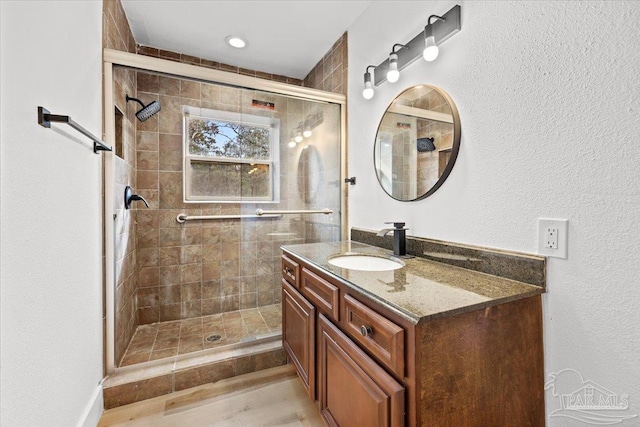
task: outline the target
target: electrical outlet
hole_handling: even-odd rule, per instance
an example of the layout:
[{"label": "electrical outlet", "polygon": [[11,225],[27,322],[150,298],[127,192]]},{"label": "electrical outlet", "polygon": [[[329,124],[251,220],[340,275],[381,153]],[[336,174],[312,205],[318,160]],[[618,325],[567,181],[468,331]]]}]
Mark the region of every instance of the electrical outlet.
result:
[{"label": "electrical outlet", "polygon": [[558,249],[558,229],[555,227],[546,227],[545,230],[545,237],[544,242],[545,248],[550,249]]},{"label": "electrical outlet", "polygon": [[568,237],[568,220],[564,219],[554,219],[540,218],[538,225],[538,254],[547,256],[567,259]]}]

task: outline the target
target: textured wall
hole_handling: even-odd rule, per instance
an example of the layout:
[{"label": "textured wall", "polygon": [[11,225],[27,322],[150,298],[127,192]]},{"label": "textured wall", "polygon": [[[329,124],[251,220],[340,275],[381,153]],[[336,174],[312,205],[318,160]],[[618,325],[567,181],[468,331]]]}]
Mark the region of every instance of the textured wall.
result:
[{"label": "textured wall", "polygon": [[0,426],[95,426],[101,411],[102,348],[101,235],[102,217],[101,194],[101,155],[94,155],[90,142],[68,126],[56,125],[47,130],[36,123],[36,107],[41,104],[55,114],[68,115],[96,135],[101,135],[101,21],[101,2],[2,2],[0,6],[1,74],[1,201],[0,311],[1,319],[0,366]]},{"label": "textured wall", "polygon": [[[374,2],[349,29],[350,90],[349,95],[349,175],[358,176],[358,185],[350,189],[350,225],[380,230],[384,221],[405,220],[412,235],[536,253],[538,217],[569,218],[569,258],[548,260],[548,293],[544,296],[545,348],[546,375],[569,367],[617,394],[629,394],[633,413],[640,413],[640,367],[636,361],[640,346],[640,298],[638,287],[640,244],[637,227],[640,223],[639,134],[640,87],[637,79],[640,63],[638,25],[640,5],[634,2],[574,2],[546,1],[516,2],[462,1],[462,31],[443,44],[440,57],[433,64],[419,60],[401,72],[399,83],[379,86],[372,101],[362,99],[362,74],[367,64],[383,62],[392,44],[406,42],[421,30],[428,15],[444,13],[454,5],[450,2]],[[390,101],[405,87],[423,82],[445,89],[457,104],[463,126],[459,158],[447,182],[432,196],[420,202],[404,203],[393,201],[377,186],[371,154],[377,123]],[[547,394],[547,414],[557,407],[557,398]],[[553,418],[549,418],[549,425],[581,425]],[[374,24],[383,20],[387,23],[382,31]]]}]

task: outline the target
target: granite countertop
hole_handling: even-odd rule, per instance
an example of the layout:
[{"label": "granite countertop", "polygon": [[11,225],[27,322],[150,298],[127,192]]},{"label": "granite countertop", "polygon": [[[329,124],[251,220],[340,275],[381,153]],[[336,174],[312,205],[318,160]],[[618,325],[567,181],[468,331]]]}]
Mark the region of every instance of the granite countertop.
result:
[{"label": "granite countertop", "polygon": [[422,258],[402,259],[404,267],[391,271],[365,271],[340,268],[328,263],[327,258],[339,254],[368,254],[386,257],[391,256],[390,252],[386,249],[352,241],[316,243],[283,246],[282,250],[303,260],[333,276],[346,286],[388,308],[414,324],[440,317],[445,317],[543,293],[543,287],[492,275]]}]

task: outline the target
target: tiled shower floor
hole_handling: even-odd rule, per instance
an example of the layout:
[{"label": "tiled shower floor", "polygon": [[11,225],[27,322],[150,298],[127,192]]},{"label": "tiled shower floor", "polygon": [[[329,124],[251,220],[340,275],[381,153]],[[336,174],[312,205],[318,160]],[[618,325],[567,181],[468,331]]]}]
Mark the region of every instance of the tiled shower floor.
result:
[{"label": "tiled shower floor", "polygon": [[[266,306],[184,320],[165,322],[139,326],[132,339],[119,366],[126,366],[221,346],[237,343],[256,336],[281,332],[281,304]],[[212,335],[219,335],[221,339],[211,342],[206,340]]]}]

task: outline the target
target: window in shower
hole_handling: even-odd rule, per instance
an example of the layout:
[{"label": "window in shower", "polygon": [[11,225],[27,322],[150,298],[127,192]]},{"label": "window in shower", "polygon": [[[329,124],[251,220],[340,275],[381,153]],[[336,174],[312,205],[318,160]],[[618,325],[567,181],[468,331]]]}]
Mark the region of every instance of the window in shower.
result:
[{"label": "window in shower", "polygon": [[185,202],[266,202],[279,201],[278,161],[279,120],[273,118],[184,106],[184,174]]}]

